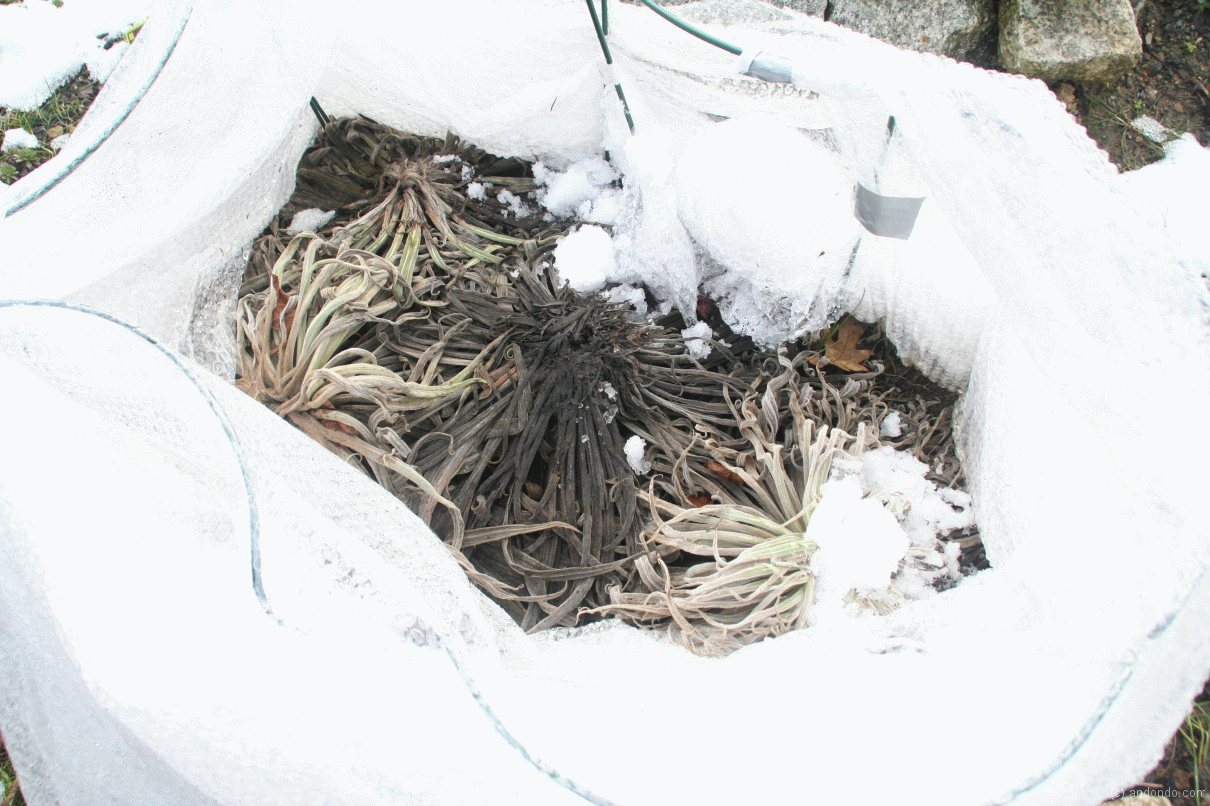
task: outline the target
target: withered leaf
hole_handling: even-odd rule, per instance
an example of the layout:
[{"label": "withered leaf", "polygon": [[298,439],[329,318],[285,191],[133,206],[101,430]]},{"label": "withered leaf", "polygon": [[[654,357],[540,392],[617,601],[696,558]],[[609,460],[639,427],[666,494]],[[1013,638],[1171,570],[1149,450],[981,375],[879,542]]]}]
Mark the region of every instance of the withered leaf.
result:
[{"label": "withered leaf", "polygon": [[328,429],[341,431],[352,436],[358,436],[358,433],[356,429],[346,423],[325,419],[321,419],[320,422]]},{"label": "withered leaf", "polygon": [[743,482],[742,478],[737,474],[718,461],[711,459],[706,462],[705,466],[707,470],[717,476],[733,483],[740,484]]},{"label": "withered leaf", "polygon": [[270,274],[270,281],[276,300],[272,316],[273,324],[282,323],[286,332],[292,328],[296,310],[291,310],[283,323],[281,317],[283,312],[287,306],[289,301],[289,296],[284,291],[277,276]]},{"label": "withered leaf", "polygon": [[702,507],[706,506],[712,502],[711,496],[703,492],[699,492],[695,493],[692,493],[687,496],[689,502],[695,507]]},{"label": "withered leaf", "polygon": [[[864,326],[849,317],[841,322],[834,335],[826,341],[824,354],[829,364],[848,372],[868,372],[869,369],[863,362],[873,354],[872,350],[857,347],[864,334]],[[807,360],[813,365],[818,365],[818,358],[813,356]]]}]

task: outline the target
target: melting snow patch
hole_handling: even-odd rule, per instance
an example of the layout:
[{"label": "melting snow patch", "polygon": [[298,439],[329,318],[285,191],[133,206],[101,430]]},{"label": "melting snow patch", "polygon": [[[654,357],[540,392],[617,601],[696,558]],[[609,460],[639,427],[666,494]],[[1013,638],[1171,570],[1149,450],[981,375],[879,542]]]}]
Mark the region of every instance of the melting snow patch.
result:
[{"label": "melting snow patch", "polygon": [[635,321],[645,321],[648,313],[648,307],[645,293],[642,288],[623,283],[601,293],[609,302],[626,304],[633,310],[629,317]]},{"label": "melting snow patch", "polygon": [[473,200],[481,201],[486,199],[487,184],[476,181],[469,184],[466,189],[468,197]]},{"label": "melting snow patch", "polygon": [[497,201],[507,206],[508,210],[517,218],[527,217],[533,213],[533,208],[526,204],[522,198],[508,190],[502,190],[497,195]]},{"label": "melting snow patch", "polygon": [[1177,135],[1157,120],[1149,116],[1141,116],[1131,121],[1131,126],[1150,140],[1156,143],[1162,144],[1175,138]]},{"label": "melting snow patch", "polygon": [[39,145],[36,136],[23,128],[15,128],[4,131],[3,143],[0,147],[0,151],[7,152],[16,149],[36,148]]},{"label": "melting snow patch", "polygon": [[591,157],[573,164],[564,172],[552,170],[539,161],[533,168],[535,180],[545,188],[539,195],[539,202],[554,215],[560,217],[575,217],[581,220],[599,224],[610,225],[616,223],[621,205],[622,192],[613,186],[619,177],[611,165],[600,157]]},{"label": "melting snow patch", "polygon": [[975,525],[970,496],[964,492],[948,488],[940,488],[926,478],[927,466],[907,453],[884,446],[864,454],[862,464],[862,483],[868,494],[881,500],[900,518],[914,547],[936,549],[937,536]]},{"label": "melting snow patch", "polygon": [[881,436],[893,439],[901,437],[903,433],[901,414],[897,411],[891,411],[882,420],[879,431]]},{"label": "melting snow patch", "polygon": [[841,615],[856,616],[893,610],[904,601],[931,596],[939,579],[960,577],[958,543],[943,543],[940,538],[951,531],[975,525],[970,496],[951,488],[939,488],[926,478],[927,466],[908,454],[885,445],[855,461],[834,463],[832,478],[824,485],[822,499],[810,519],[804,538],[820,547],[810,562],[817,579],[813,624]]},{"label": "melting snow patch", "polygon": [[698,322],[680,332],[685,341],[685,346],[688,353],[693,357],[699,359],[704,359],[708,357],[711,351],[711,346],[708,340],[713,338],[714,334],[709,325],[704,322]]}]

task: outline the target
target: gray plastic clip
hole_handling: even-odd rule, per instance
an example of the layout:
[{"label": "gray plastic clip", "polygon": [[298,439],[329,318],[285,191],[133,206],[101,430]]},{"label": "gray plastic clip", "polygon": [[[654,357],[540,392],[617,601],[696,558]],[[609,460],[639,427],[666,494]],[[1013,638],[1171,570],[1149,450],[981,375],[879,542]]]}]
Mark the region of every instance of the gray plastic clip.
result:
[{"label": "gray plastic clip", "polygon": [[746,52],[741,55],[740,72],[741,74],[772,83],[792,83],[792,67],[789,61],[778,56],[759,53],[751,55]]}]

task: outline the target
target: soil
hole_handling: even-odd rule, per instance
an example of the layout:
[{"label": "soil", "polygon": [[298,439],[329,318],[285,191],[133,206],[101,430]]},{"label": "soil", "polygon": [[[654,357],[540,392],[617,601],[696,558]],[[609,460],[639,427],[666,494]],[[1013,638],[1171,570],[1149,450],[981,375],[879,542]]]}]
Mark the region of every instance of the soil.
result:
[{"label": "soil", "polygon": [[1162,148],[1131,127],[1130,123],[1142,115],[1150,116],[1175,132],[1191,132],[1203,146],[1210,145],[1210,3],[1205,0],[1143,0],[1137,15],[1138,28],[1144,44],[1143,56],[1136,68],[1111,84],[1052,82],[1051,87],[1088,131],[1090,135],[1122,170],[1132,170],[1163,157]]}]

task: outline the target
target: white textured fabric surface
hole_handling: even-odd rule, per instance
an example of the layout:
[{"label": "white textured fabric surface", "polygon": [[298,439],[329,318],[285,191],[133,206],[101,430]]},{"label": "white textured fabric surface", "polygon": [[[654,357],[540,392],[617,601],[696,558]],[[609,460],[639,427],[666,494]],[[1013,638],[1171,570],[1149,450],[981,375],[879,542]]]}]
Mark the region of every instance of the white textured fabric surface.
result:
[{"label": "white textured fabric surface", "polygon": [[[0,721],[31,803],[572,802],[845,802],[1093,804],[1140,779],[1156,760],[1210,667],[1210,587],[1202,483],[1210,436],[1170,418],[1172,401],[1200,413],[1210,400],[1206,288],[1164,233],[1136,212],[1116,173],[1042,84],[900,51],[816,20],[738,0],[680,8],[729,38],[792,59],[797,87],[770,87],[734,75],[734,63],[640,8],[611,4],[612,44],[641,134],[677,144],[725,117],[766,115],[834,145],[848,174],[887,195],[926,195],[918,240],[887,244],[864,236],[845,286],[830,303],[881,317],[907,357],[964,392],[960,437],[992,570],[859,629],[807,629],[710,662],[616,623],[528,638],[468,584],[437,540],[405,507],[227,384],[109,321],[60,307],[0,306],[0,420],[9,429],[0,485]],[[90,305],[138,325],[165,345],[222,369],[220,334],[245,248],[289,195],[296,163],[315,128],[305,102],[314,93],[331,115],[357,112],[422,133],[453,131],[492,150],[567,164],[608,147],[627,168],[620,109],[596,68],[601,59],[582,4],[552,0],[453,0],[438,4],[353,0],[341,5],[162,2],[67,149],[0,197],[0,210],[46,192],[0,220],[0,300],[39,297]],[[783,278],[702,255],[676,216],[678,187],[646,158],[630,174],[651,218],[632,241],[668,245],[646,271],[679,266],[684,294],[709,272],[730,271],[775,295]],[[90,155],[57,183],[47,179],[90,148]]]}]

